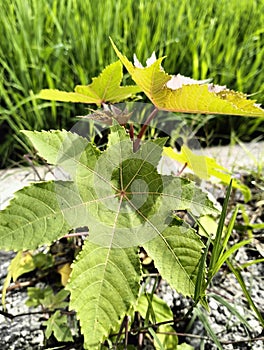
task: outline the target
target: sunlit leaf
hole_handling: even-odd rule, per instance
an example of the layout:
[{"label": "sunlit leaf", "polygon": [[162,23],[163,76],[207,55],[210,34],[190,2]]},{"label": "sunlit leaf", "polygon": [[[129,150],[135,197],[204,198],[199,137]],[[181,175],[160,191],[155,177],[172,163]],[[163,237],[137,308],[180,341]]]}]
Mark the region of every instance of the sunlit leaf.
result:
[{"label": "sunlit leaf", "polygon": [[[164,349],[169,350],[173,350],[178,349],[178,338],[174,328],[169,325],[165,324],[159,326],[156,333],[156,337],[157,337],[159,341],[158,343],[154,337],[154,342],[155,348],[156,350],[160,350]],[[163,345],[162,346],[161,348],[159,344]]]},{"label": "sunlit leaf", "polygon": [[186,343],[183,343],[177,346],[177,350],[194,350],[194,347]]},{"label": "sunlit leaf", "polygon": [[71,298],[70,307],[77,311],[77,317],[80,321],[81,329],[85,339],[85,345],[87,349],[98,349],[99,344],[107,337],[111,329],[116,327],[122,318],[129,309],[136,302],[139,292],[140,270],[140,263],[136,248],[129,248],[117,249],[111,246],[107,248],[86,241],[84,248],[73,265],[73,271],[67,289],[71,291]]},{"label": "sunlit leaf", "polygon": [[106,67],[98,77],[92,79],[92,83],[88,85],[76,85],[74,92],[68,92],[62,91],[55,89],[42,89],[38,95],[39,98],[51,100],[69,102],[94,103],[100,105],[105,102],[116,103],[128,98],[135,94],[141,90],[138,86],[120,86],[122,79],[122,66],[119,60],[118,62],[113,63]]},{"label": "sunlit leaf", "polygon": [[[199,178],[208,180],[212,176],[218,179],[225,184],[227,185],[231,182],[232,174],[226,168],[217,163],[215,159],[206,156],[200,155],[195,153],[185,145],[182,145],[180,153],[176,152],[170,147],[164,147],[164,151],[163,154],[168,157],[174,159],[180,163],[184,164],[194,172]],[[241,183],[238,179],[234,178],[232,183],[233,187],[239,189],[243,194],[245,198],[245,201],[249,201],[251,197],[251,193],[249,188],[245,185]]]},{"label": "sunlit leaf", "polygon": [[248,116],[255,116],[264,117],[264,110],[252,100],[247,99],[246,95],[242,93],[233,91],[226,88],[206,83],[202,84],[198,81],[188,80],[189,78],[178,76],[174,77],[166,73],[161,66],[164,57],[151,61],[152,64],[144,68],[135,66],[119,51],[112,41],[111,42],[119,58],[126,68],[136,83],[143,91],[157,108],[163,110],[187,113],[226,114]]},{"label": "sunlit leaf", "polygon": [[170,285],[173,288],[184,295],[194,296],[195,285],[198,273],[199,263],[201,256],[203,245],[196,233],[191,229],[186,228],[182,226],[171,226],[164,230],[161,235],[148,242],[144,243],[143,247],[147,252],[149,256],[153,258],[155,265],[163,277]]},{"label": "sunlit leaf", "polygon": [[[155,324],[156,323],[172,321],[173,319],[173,313],[165,301],[160,298],[156,295],[151,296],[150,294],[142,294],[139,299],[136,309],[141,315],[145,320],[149,306],[149,302],[151,299],[151,307],[153,311],[155,317],[150,317],[151,322]],[[155,336],[154,340],[155,348],[159,350],[163,349],[158,345],[161,344],[165,350],[173,350],[177,348],[178,338],[176,334],[162,334],[168,332],[175,333],[175,331],[169,323],[164,325],[160,325],[157,330]]]}]

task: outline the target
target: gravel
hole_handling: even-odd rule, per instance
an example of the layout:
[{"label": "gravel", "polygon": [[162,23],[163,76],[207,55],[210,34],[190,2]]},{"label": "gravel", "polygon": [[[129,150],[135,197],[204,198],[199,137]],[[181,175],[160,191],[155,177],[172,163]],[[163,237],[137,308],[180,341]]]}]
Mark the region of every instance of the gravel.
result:
[{"label": "gravel", "polygon": [[[233,274],[222,271],[214,278],[209,294],[220,296],[232,304],[240,315],[245,318],[251,328],[247,329],[239,319],[231,313],[229,309],[210,296],[209,301],[210,311],[207,315],[208,322],[223,344],[223,350],[230,350],[239,349],[246,350],[250,349],[259,350],[264,350],[263,335],[263,330],[254,313],[249,307],[239,284]],[[41,315],[29,314],[11,319],[0,314],[0,349],[4,350],[27,349],[44,349],[44,336],[40,320]],[[263,158],[264,143],[246,145],[246,147],[236,146],[231,152],[230,147],[215,148],[206,150],[206,154],[217,158],[220,163],[226,167],[231,167],[235,171],[250,173],[254,167],[257,169]],[[13,192],[33,181],[39,180],[39,176],[31,169],[16,169],[8,172],[3,171],[0,175],[0,209],[4,208],[12,196]],[[180,342],[185,341],[196,349],[218,349],[208,337],[203,324],[198,317],[177,323],[177,331],[182,330],[190,335],[180,337]],[[247,287],[250,291],[251,296],[259,310],[264,314],[264,307],[263,298],[264,286],[263,282],[264,270],[263,264],[255,264],[248,267],[241,272]],[[163,280],[159,287],[159,294],[171,307],[176,317],[180,317],[187,311],[191,304],[191,300],[183,297],[169,287]],[[6,300],[6,311],[13,315],[25,314],[37,309],[30,310],[25,304],[27,297],[26,289],[15,289],[7,293]],[[15,253],[0,251],[0,287],[2,288],[9,263]],[[236,257],[240,264],[256,258],[256,247],[242,247]],[[45,168],[37,168],[41,178],[49,179],[53,178],[53,174]],[[257,242],[263,248],[263,242],[260,238]],[[262,338],[250,343],[249,339]],[[1,305],[0,311],[5,311]],[[258,253],[262,251],[259,248]]]},{"label": "gravel", "polygon": [[[32,314],[30,315],[25,315],[11,319],[0,314],[0,350],[31,349],[40,349],[43,344],[44,338],[43,332],[40,328],[39,315]],[[27,294],[26,290],[15,290],[7,293],[6,302],[6,311],[14,316],[31,312],[25,304],[27,298]],[[0,284],[2,288],[7,272],[7,270],[10,260],[14,255],[14,253],[0,251]],[[0,310],[4,311],[2,306]]]}]

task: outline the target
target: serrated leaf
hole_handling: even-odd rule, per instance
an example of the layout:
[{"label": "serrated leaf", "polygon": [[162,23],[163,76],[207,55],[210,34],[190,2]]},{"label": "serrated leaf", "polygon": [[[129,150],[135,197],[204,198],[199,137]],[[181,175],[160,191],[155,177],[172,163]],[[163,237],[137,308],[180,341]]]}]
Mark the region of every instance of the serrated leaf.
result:
[{"label": "serrated leaf", "polygon": [[115,126],[110,140],[110,147],[103,153],[98,152],[92,145],[78,135],[65,132],[26,132],[32,142],[40,151],[39,153],[51,163],[57,163],[65,170],[71,173],[73,182],[55,182],[34,184],[17,192],[17,196],[0,216],[0,244],[4,249],[35,248],[41,244],[48,243],[66,233],[69,228],[88,225],[90,229],[90,239],[95,239],[97,243],[108,244],[112,239],[113,226],[115,233],[114,238],[118,245],[130,246],[139,244],[154,237],[167,227],[167,222],[173,210],[182,209],[189,209],[196,215],[210,213],[214,208],[204,193],[197,189],[193,183],[183,179],[159,175],[156,168],[162,152],[162,144],[160,140],[156,142],[149,141],[142,145],[139,151],[134,154],[132,142],[120,126]]},{"label": "serrated leaf", "polygon": [[[204,179],[208,179],[212,176],[215,177],[225,184],[227,185],[231,182],[232,175],[229,170],[217,163],[215,159],[205,156],[196,154],[189,149],[186,145],[182,145],[180,153],[176,152],[170,147],[164,147],[164,155],[181,163],[187,165],[199,178]],[[238,179],[234,178],[233,177],[232,186],[238,189],[244,194],[245,201],[249,201],[251,197],[251,193],[249,188],[245,185],[241,183]]]},{"label": "serrated leaf", "polygon": [[15,193],[15,198],[11,200],[9,205],[5,210],[0,212],[0,245],[1,249],[14,250],[19,250],[34,249],[41,245],[49,243],[67,233],[70,228],[69,224],[64,220],[64,214],[62,208],[65,204],[65,213],[73,210],[73,202],[71,202],[72,209],[68,207],[67,197],[78,201],[75,188],[70,182],[57,182],[35,183]]},{"label": "serrated leaf", "polygon": [[67,288],[71,293],[71,298],[70,307],[77,311],[77,316],[80,321],[81,329],[85,339],[85,348],[90,349],[98,349],[99,344],[107,337],[111,329],[116,327],[125,314],[136,301],[139,292],[140,270],[140,263],[136,248],[113,249],[114,247],[105,248],[92,243],[87,240],[83,249],[73,266],[71,278]]},{"label": "serrated leaf", "polygon": [[[204,194],[196,188],[194,184],[179,178],[163,177],[157,173],[157,167],[162,151],[165,140],[149,141],[144,144],[138,152],[134,153],[132,142],[122,126],[114,125],[109,140],[109,145],[106,151],[102,153],[98,152],[88,141],[75,134],[55,131],[51,132],[25,132],[31,141],[40,150],[39,154],[51,163],[56,163],[72,174],[76,184],[76,191],[80,196],[80,208],[82,202],[87,220],[82,224],[90,226],[90,239],[95,239],[97,244],[101,238],[102,244],[108,244],[107,235],[112,241],[112,229],[115,225],[115,240],[125,245],[137,245],[151,238],[167,226],[167,219],[173,209],[190,209],[196,216],[204,210],[210,212],[213,208]],[[76,193],[75,205],[78,205],[78,197]],[[73,203],[73,198],[67,201]],[[58,160],[62,160],[61,164]]]},{"label": "serrated leaf", "polygon": [[[89,226],[89,237],[79,258],[74,264],[69,288],[72,294],[71,307],[76,309],[82,326],[88,348],[95,346],[107,336],[137,297],[139,276],[138,258],[135,246],[147,243],[147,247],[165,278],[178,290],[187,295],[192,295],[197,272],[196,267],[202,244],[192,232],[177,230],[171,235],[172,227],[168,227],[173,219],[173,210],[188,209],[195,215],[211,213],[214,209],[206,194],[199,190],[194,183],[187,180],[158,174],[157,167],[162,153],[165,140],[149,141],[143,143],[137,152],[133,152],[133,144],[121,125],[114,125],[111,129],[110,144],[104,152],[100,152],[84,139],[72,133],[58,132],[26,133],[45,159],[60,166],[71,174],[72,181],[59,181],[35,184],[18,192],[8,208],[0,214],[0,246],[9,249],[28,248],[50,242],[66,233],[70,229],[81,226]],[[169,259],[165,260],[155,251],[159,248]],[[182,276],[177,278],[171,274],[171,268]],[[163,262],[171,267],[160,266]]]},{"label": "serrated leaf", "polygon": [[157,108],[161,110],[189,113],[224,114],[247,116],[255,116],[264,117],[264,110],[257,105],[254,100],[248,100],[245,94],[227,89],[224,87],[216,87],[212,84],[195,84],[189,81],[184,81],[179,89],[172,81],[174,77],[166,73],[161,66],[164,57],[156,60],[149,67],[139,68],[133,65],[117,48],[111,40],[113,46],[119,58],[133,78],[137,85],[141,87],[143,91]]},{"label": "serrated leaf", "polygon": [[113,63],[106,67],[98,77],[92,79],[92,83],[89,85],[76,85],[74,92],[70,92],[60,91],[56,89],[42,89],[38,95],[39,98],[58,101],[69,102],[94,103],[100,105],[105,102],[117,103],[130,97],[135,94],[141,90],[138,86],[120,86],[122,79],[122,64],[118,61]]},{"label": "serrated leaf", "polygon": [[157,236],[152,240],[143,244],[143,246],[149,256],[153,258],[155,266],[157,267],[162,276],[170,285],[173,288],[184,295],[193,296],[194,294],[195,286],[199,264],[201,256],[201,251],[204,246],[194,230],[186,228],[182,226],[172,226],[164,230],[161,235]]},{"label": "serrated leaf", "polygon": [[[93,166],[101,152],[86,139],[77,134],[63,130],[62,131],[56,130],[37,132],[39,131],[25,131],[21,131],[27,136],[42,158],[44,158],[50,164],[59,166],[73,178],[76,174],[76,170],[79,165],[81,167],[80,158],[84,153],[89,159],[89,163]],[[85,169],[89,164],[84,164]]]}]

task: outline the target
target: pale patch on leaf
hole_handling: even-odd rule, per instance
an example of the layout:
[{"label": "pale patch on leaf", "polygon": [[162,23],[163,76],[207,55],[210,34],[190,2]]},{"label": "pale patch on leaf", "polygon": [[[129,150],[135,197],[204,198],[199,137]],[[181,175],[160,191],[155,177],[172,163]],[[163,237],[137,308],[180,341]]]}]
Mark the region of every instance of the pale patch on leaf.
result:
[{"label": "pale patch on leaf", "polygon": [[203,80],[197,80],[187,77],[184,76],[180,74],[176,74],[178,75],[173,75],[171,79],[166,83],[167,87],[173,90],[175,90],[181,88],[182,88],[183,85],[201,84],[205,84],[209,82],[210,80],[211,79]]},{"label": "pale patch on leaf", "polygon": [[[157,60],[155,52],[153,51],[152,55],[146,60],[146,66],[148,67],[150,66]],[[136,54],[133,55],[134,63],[135,67],[140,68],[144,68],[140,61],[138,59],[136,55]]]}]

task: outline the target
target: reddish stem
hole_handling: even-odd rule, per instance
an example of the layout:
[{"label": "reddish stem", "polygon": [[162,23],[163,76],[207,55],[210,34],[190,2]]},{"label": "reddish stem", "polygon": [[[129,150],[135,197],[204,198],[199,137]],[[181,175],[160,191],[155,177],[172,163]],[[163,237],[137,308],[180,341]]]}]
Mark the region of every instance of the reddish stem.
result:
[{"label": "reddish stem", "polygon": [[155,106],[155,108],[148,117],[147,119],[140,130],[136,140],[134,142],[133,149],[135,153],[139,148],[140,146],[140,142],[144,134],[145,133],[148,126],[151,121],[156,115],[158,112],[158,110]]},{"label": "reddish stem", "polygon": [[129,132],[131,141],[134,142],[134,128],[133,123],[130,123],[129,128]]},{"label": "reddish stem", "polygon": [[185,163],[182,168],[178,171],[177,176],[180,176],[183,172],[186,167],[187,167],[188,163]]}]

